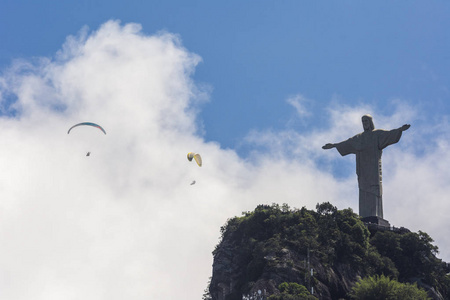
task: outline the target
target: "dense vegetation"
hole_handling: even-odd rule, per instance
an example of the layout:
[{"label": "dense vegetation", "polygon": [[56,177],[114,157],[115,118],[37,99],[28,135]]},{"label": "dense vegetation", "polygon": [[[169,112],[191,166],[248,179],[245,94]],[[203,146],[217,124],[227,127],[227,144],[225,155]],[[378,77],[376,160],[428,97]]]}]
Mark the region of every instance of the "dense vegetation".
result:
[{"label": "dense vegetation", "polygon": [[[236,245],[235,259],[242,268],[235,285],[237,293],[229,299],[242,297],[262,275],[277,264],[277,259],[270,260],[266,257],[278,257],[284,248],[304,256],[310,253],[313,260],[325,268],[332,268],[337,265],[346,266],[355,274],[362,278],[377,275],[383,275],[396,282],[415,282],[434,288],[446,299],[450,298],[450,278],[447,274],[446,265],[436,257],[438,250],[430,236],[423,232],[414,233],[406,229],[394,231],[370,231],[351,209],[339,210],[328,202],[316,205],[316,212],[305,208],[292,209],[286,204],[259,205],[254,211],[244,212],[243,216],[231,218],[221,229],[221,240]],[[299,275],[295,282],[306,286],[307,282]],[[288,294],[290,283],[286,282],[284,292]],[[220,248],[221,242],[212,253],[216,255]],[[339,296],[349,298],[350,294]],[[310,284],[314,285],[315,277]],[[292,261],[292,267],[297,262]],[[289,299],[287,298],[272,298],[276,299]]]},{"label": "dense vegetation", "polygon": [[301,300],[299,299],[306,300],[316,300],[317,298],[311,295],[305,286],[297,283],[290,283],[284,282],[278,286],[280,292],[281,293],[277,295],[273,295],[269,296],[268,300]]},{"label": "dense vegetation", "polygon": [[362,279],[356,283],[351,292],[350,295],[353,299],[376,300],[425,300],[430,299],[427,294],[423,289],[418,288],[416,283],[412,284],[408,283],[401,283],[383,275],[380,276],[376,275]]}]

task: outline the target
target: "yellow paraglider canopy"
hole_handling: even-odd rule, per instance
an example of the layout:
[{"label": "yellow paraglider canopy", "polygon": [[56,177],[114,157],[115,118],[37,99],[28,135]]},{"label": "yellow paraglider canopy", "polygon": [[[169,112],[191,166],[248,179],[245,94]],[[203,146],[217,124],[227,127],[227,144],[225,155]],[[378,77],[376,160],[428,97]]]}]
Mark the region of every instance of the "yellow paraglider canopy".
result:
[{"label": "yellow paraglider canopy", "polygon": [[187,158],[189,161],[193,161],[191,160],[194,159],[199,167],[203,166],[202,165],[202,160],[200,154],[192,152],[190,152],[187,154]]}]

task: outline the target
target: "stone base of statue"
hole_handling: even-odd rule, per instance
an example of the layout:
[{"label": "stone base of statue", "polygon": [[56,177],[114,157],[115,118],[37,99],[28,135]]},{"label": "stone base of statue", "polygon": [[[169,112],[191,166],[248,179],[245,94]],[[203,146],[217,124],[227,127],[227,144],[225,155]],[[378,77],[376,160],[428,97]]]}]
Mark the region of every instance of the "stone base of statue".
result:
[{"label": "stone base of statue", "polygon": [[371,224],[382,227],[390,227],[390,223],[386,220],[380,217],[376,216],[368,216],[370,217],[365,217],[361,219],[364,223],[369,224]]}]

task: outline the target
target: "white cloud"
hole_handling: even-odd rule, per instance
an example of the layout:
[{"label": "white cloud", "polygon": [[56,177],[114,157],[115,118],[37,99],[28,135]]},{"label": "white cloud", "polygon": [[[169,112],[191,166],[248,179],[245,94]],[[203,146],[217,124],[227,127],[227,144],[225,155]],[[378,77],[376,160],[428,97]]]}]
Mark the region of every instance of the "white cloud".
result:
[{"label": "white cloud", "polygon": [[[43,59],[33,64],[23,62],[6,71],[0,79],[1,107],[17,110],[15,117],[5,115],[0,118],[0,164],[2,168],[0,187],[2,198],[0,202],[0,289],[5,299],[200,299],[211,272],[212,251],[218,241],[220,228],[228,218],[253,209],[259,204],[286,203],[292,206],[314,208],[316,203],[329,201],[341,208],[351,207],[357,212],[356,181],[353,174],[343,178],[335,178],[327,165],[343,160],[337,153],[322,151],[322,144],[351,136],[363,109],[345,107],[329,112],[331,129],[301,134],[290,131],[254,134],[253,141],[275,145],[268,151],[255,152],[251,161],[242,159],[232,150],[222,150],[217,143],[205,141],[198,133],[196,114],[204,95],[190,78],[201,58],[185,50],[177,37],[169,33],[145,36],[137,24],[122,25],[113,21],[105,23],[98,31],[90,33],[85,29],[76,37],[70,37],[54,59]],[[430,170],[438,166],[442,176],[446,176],[450,160],[443,143],[441,147],[424,157],[418,157],[407,148],[396,146],[388,155],[393,162],[387,172],[392,174],[386,189],[386,199],[410,183],[419,183],[420,174],[431,174],[433,179],[408,198],[407,212],[387,201],[386,208],[393,224],[428,229],[433,238],[439,227],[450,225],[442,213],[430,220],[405,217],[421,215],[420,204],[426,196],[431,207],[439,207],[449,186]],[[78,128],[67,134],[69,126],[82,121],[94,121],[106,128],[107,136],[94,128]],[[203,154],[204,167],[200,168],[185,158],[189,150]],[[414,180],[413,172],[405,172],[408,161],[413,160],[421,171]],[[450,242],[439,234],[439,245],[443,250]],[[12,107],[5,101],[11,93],[18,97]],[[408,132],[399,144],[408,144]],[[352,167],[354,160],[348,159],[344,163]],[[84,155],[87,151],[93,152],[89,158]]]},{"label": "white cloud", "polygon": [[298,94],[299,95],[292,96],[287,99],[287,103],[294,107],[299,117],[306,117],[312,114],[309,111],[306,106],[310,101],[303,96]]}]

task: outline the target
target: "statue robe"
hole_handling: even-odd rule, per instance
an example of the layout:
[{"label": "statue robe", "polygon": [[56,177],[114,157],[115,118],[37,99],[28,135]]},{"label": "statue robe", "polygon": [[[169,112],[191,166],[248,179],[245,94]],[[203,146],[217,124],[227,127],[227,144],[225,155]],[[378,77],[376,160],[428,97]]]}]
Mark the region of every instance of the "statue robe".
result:
[{"label": "statue robe", "polygon": [[382,150],[388,146],[396,143],[400,140],[402,133],[401,129],[387,130],[376,129],[372,131],[368,130],[356,135],[353,137],[336,145],[337,149],[342,156],[352,154],[356,154],[356,172],[358,177],[359,195],[359,216],[364,217],[375,216],[383,218],[382,194],[382,169],[381,162]]}]

